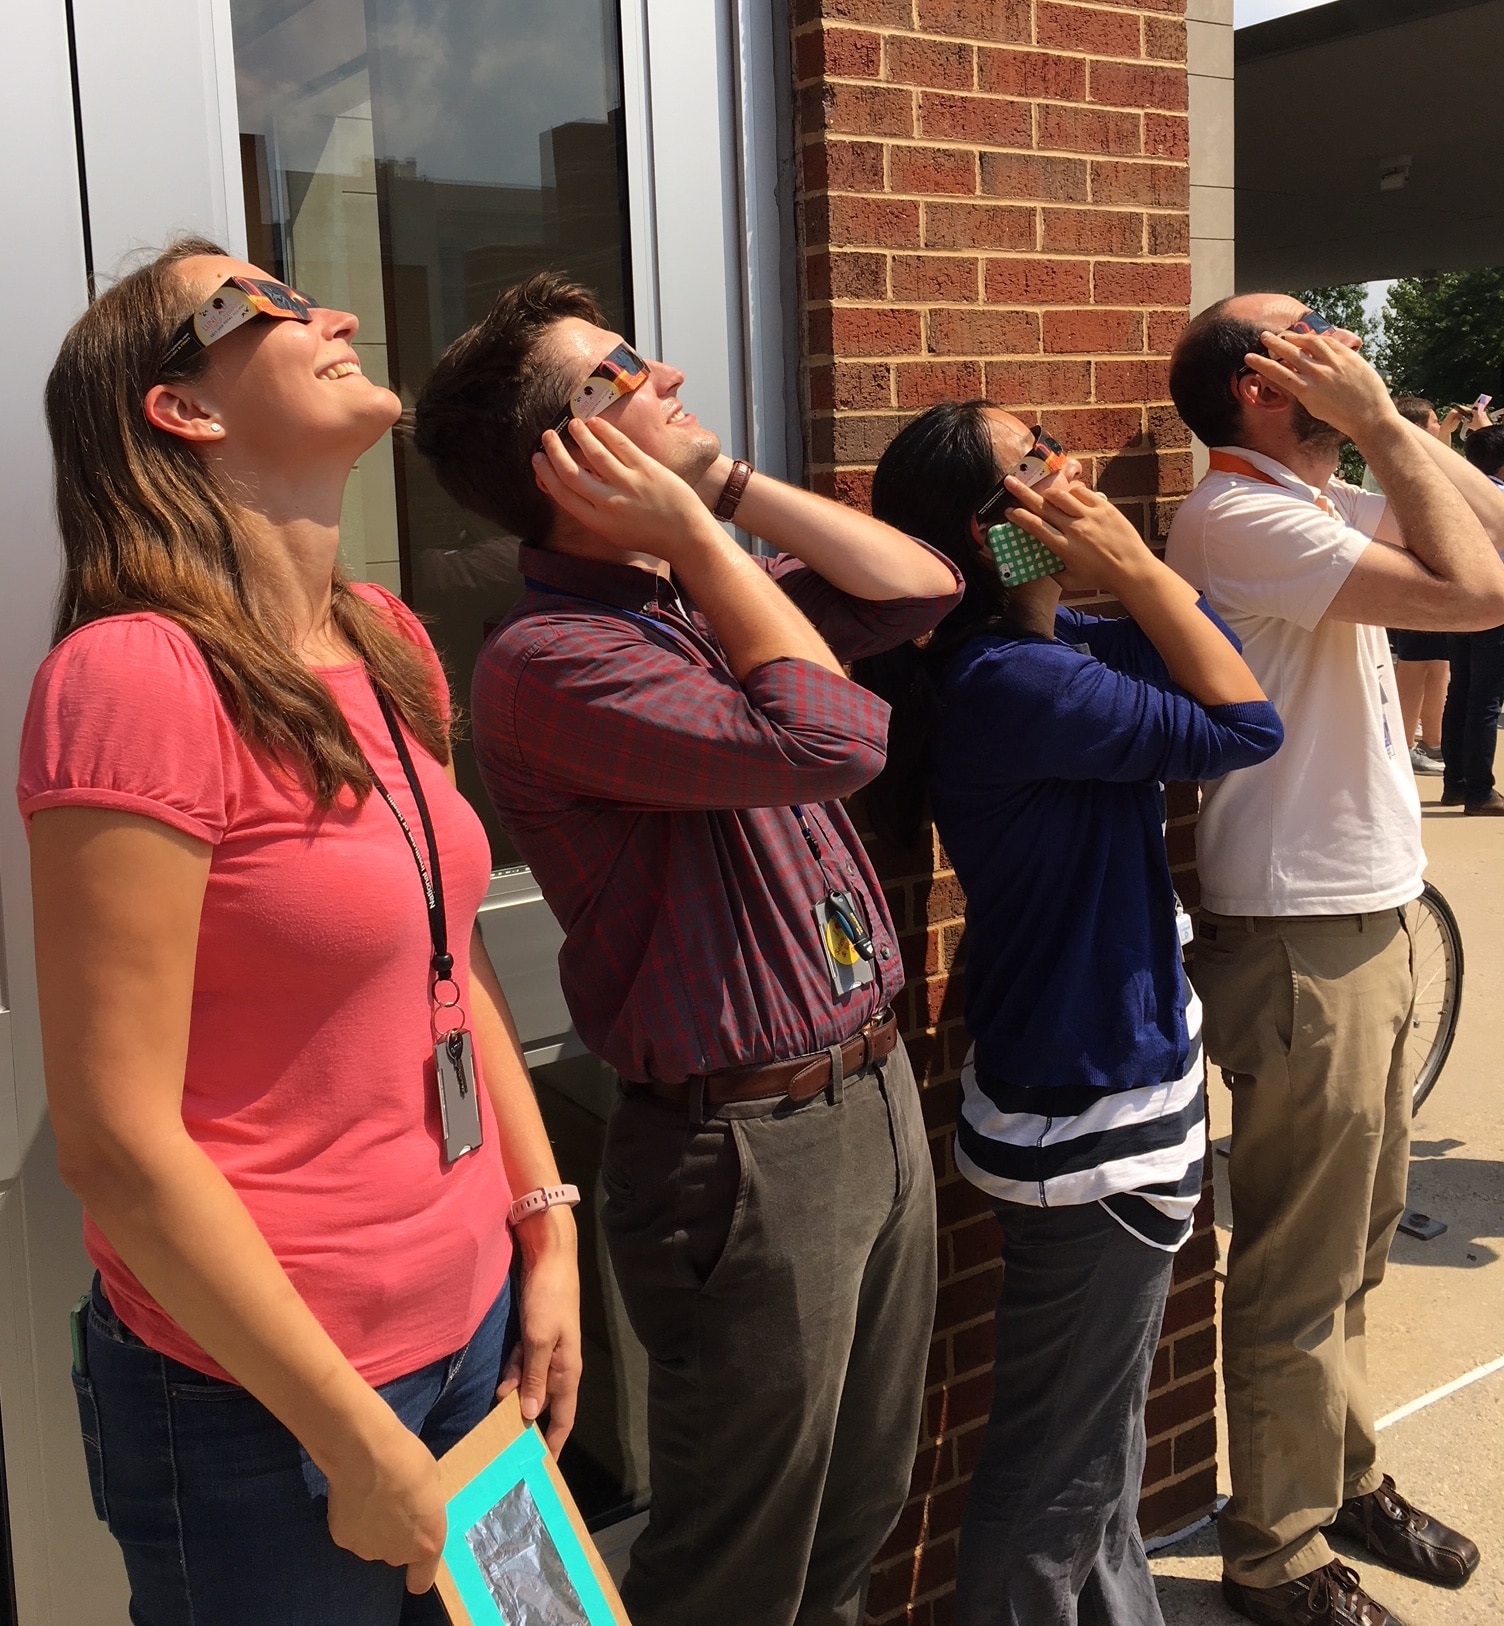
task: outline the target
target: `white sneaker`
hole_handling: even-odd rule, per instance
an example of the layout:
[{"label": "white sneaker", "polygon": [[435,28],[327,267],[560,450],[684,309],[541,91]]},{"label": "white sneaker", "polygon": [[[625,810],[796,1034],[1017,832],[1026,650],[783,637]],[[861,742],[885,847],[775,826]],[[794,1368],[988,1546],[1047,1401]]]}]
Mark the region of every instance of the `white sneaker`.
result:
[{"label": "white sneaker", "polygon": [[1444,772],[1443,760],[1439,751],[1434,752],[1423,744],[1418,743],[1411,748],[1410,757],[1413,771],[1418,774],[1439,775]]}]

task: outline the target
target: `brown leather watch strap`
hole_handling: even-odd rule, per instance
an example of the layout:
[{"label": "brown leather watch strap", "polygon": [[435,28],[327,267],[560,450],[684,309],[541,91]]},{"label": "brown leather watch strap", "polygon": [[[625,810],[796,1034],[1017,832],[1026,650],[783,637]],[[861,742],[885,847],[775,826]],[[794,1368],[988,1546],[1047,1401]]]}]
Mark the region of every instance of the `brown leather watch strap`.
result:
[{"label": "brown leather watch strap", "polygon": [[733,518],[753,472],[753,466],[747,461],[739,459],[734,462],[719,498],[714,506],[713,513],[718,520],[728,521]]}]

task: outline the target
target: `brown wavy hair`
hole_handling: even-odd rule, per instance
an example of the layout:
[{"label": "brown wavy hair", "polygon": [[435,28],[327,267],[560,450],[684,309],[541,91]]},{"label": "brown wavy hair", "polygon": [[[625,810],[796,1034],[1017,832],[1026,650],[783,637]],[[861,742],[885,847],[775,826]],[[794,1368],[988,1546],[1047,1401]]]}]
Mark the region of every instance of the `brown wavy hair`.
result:
[{"label": "brown wavy hair", "polygon": [[[306,776],[320,805],[329,806],[345,786],[363,798],[372,788],[371,770],[326,684],[297,657],[282,608],[258,590],[256,573],[245,568],[250,543],[240,511],[187,442],[152,425],[144,412],[144,395],[157,383],[189,382],[205,368],[205,352],[169,370],[162,364],[172,336],[195,307],[191,288],[178,271],[182,260],[226,253],[204,238],[186,237],[103,292],[67,334],[46,385],[45,406],[55,465],[55,505],[64,548],[64,570],[53,634],[55,643],[80,626],[111,615],[151,612],[173,620],[195,640],[240,735],[278,762]],[[422,745],[441,763],[449,760],[448,726],[427,656],[335,569],[331,618]]]}]

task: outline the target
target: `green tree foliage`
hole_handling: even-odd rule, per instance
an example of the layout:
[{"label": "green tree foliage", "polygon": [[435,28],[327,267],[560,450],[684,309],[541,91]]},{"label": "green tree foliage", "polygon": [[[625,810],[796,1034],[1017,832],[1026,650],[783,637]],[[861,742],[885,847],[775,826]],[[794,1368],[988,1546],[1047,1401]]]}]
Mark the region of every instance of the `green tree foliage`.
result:
[{"label": "green tree foliage", "polygon": [[[1376,325],[1369,317],[1366,308],[1366,284],[1350,284],[1288,290],[1291,296],[1322,315],[1334,325],[1356,333],[1363,338],[1366,352],[1372,354],[1376,336]],[[1364,461],[1351,442],[1345,442],[1342,448],[1338,476],[1352,484],[1361,483],[1365,469]]]},{"label": "green tree foliage", "polygon": [[1490,393],[1504,403],[1504,267],[1401,279],[1391,288],[1384,311],[1383,334],[1375,360],[1396,393],[1422,395],[1432,400],[1443,415],[1451,404],[1469,404],[1482,392]]}]

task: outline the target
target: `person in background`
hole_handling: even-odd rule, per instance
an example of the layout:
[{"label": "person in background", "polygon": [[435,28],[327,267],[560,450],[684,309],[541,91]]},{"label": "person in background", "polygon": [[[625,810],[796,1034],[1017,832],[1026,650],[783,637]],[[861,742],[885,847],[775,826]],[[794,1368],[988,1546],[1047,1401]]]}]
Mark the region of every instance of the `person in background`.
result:
[{"label": "person in background", "polygon": [[[83,1199],[94,1290],[76,1315],[74,1380],[95,1509],[121,1544],[136,1626],[440,1626],[447,1616],[432,1586],[446,1532],[437,1458],[520,1384],[525,1417],[549,1409],[548,1440],[556,1450],[570,1431],[581,1364],[574,1224],[507,1010],[476,925],[491,866],[481,823],[451,782],[447,685],[421,623],[390,593],[348,581],[337,566],[341,501],[351,467],[399,416],[398,398],[361,375],[354,316],[312,302],[208,242],[188,239],[102,293],[67,336],[46,388],[65,565],[55,645],[36,678],[23,729],[18,797],[30,831],[37,970],[48,1097],[63,1177]],[[522,1259],[519,1345],[509,1282],[514,1237]]]},{"label": "person in background", "polygon": [[[991,1197],[1003,1232],[992,1412],[970,1489],[960,1542],[955,1617],[960,1626],[1149,1626],[1162,1620],[1136,1521],[1145,1450],[1143,1410],[1175,1253],[1188,1238],[1201,1189],[1205,1140],[1199,1006],[1181,968],[1181,920],[1163,837],[1163,781],[1212,777],[1265,760],[1280,744],[1280,723],[1225,629],[1069,459],[1033,489],[1008,480],[1009,520],[1057,554],[1065,569],[1008,588],[980,547],[974,514],[1029,452],[1035,437],[1019,419],[979,401],[934,406],[903,429],[878,461],[873,513],[943,552],[966,578],[966,595],[921,648],[911,643],[855,669],[894,705],[887,766],[867,795],[877,833],[905,847],[918,841],[926,799],[966,896],[966,1025],[974,1043],[965,1063],[955,1157],[960,1171]],[[1114,591],[1130,616],[1101,620],[1060,606],[1061,587]]]},{"label": "person in background", "polygon": [[[1388,635],[1394,666],[1404,740],[1408,743],[1412,768],[1420,775],[1440,775],[1443,771],[1441,731],[1449,677],[1448,635],[1442,632],[1389,629]],[[1460,408],[1452,407],[1444,422],[1439,420],[1432,402],[1420,396],[1397,396],[1394,404],[1402,419],[1415,424],[1448,446],[1464,418]],[[1371,470],[1364,469],[1364,490],[1379,491]]]},{"label": "person in background", "polygon": [[[1357,343],[1285,294],[1253,293],[1218,302],[1188,324],[1171,357],[1170,390],[1178,412],[1210,451],[1210,469],[1173,518],[1165,557],[1226,619],[1284,723],[1285,745],[1272,760],[1205,784],[1196,840],[1202,891],[1193,966],[1206,1011],[1206,1049],[1232,1090],[1232,1239],[1223,1304],[1223,1349],[1232,1496],[1219,1518],[1224,1600],[1243,1617],[1280,1626],[1351,1621],[1387,1626],[1396,1618],[1365,1592],[1358,1574],[1333,1556],[1324,1531],[1332,1523],[1394,1566],[1429,1581],[1460,1585],[1479,1563],[1476,1544],[1404,1498],[1381,1465],[1366,1363],[1366,1314],[1405,1204],[1412,1102],[1408,1047],[1415,981],[1405,909],[1422,891],[1421,819],[1382,628],[1403,622],[1425,630],[1489,627],[1504,618],[1504,494],[1438,440],[1402,418]],[[1351,438],[1388,495],[1369,495],[1334,479],[1343,441]]]},{"label": "person in background", "polygon": [[[1441,806],[1461,806],[1465,814],[1504,816],[1504,799],[1495,788],[1494,765],[1501,705],[1504,701],[1504,629],[1504,625],[1485,630],[1447,636],[1451,678],[1442,725],[1443,784],[1439,800]],[[1496,486],[1504,490],[1504,427],[1492,425],[1485,414],[1477,411],[1463,447],[1468,462]]]},{"label": "person in background", "polygon": [[[561,984],[580,1037],[621,1076],[603,1157],[604,1227],[627,1312],[647,1352],[651,1505],[621,1589],[636,1626],[857,1626],[873,1559],[909,1495],[933,1314],[936,1260],[933,1172],[915,1081],[891,1009],[905,976],[882,888],[841,801],[881,768],[888,713],[840,664],[929,631],[959,597],[955,569],[931,550],[867,516],[764,475],[730,457],[678,398],[685,374],[633,351],[584,288],[545,272],[511,289],[441,357],[416,406],[416,443],[455,499],[518,538],[525,595],[480,656],[471,706],[478,761],[496,810],[562,926]],[[776,552],[754,560],[717,521],[732,518]]]}]

